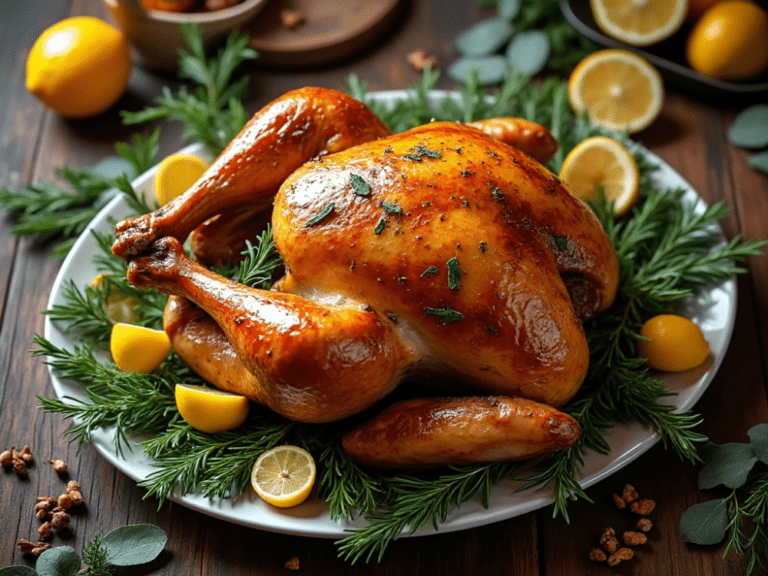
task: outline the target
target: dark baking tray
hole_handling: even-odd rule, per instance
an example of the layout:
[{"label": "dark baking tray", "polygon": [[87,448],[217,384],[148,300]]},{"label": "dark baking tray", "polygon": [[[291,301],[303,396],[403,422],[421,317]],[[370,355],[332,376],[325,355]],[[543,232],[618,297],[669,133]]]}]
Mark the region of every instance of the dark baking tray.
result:
[{"label": "dark baking tray", "polygon": [[567,21],[584,35],[603,46],[630,50],[645,58],[657,68],[668,85],[689,93],[700,99],[735,105],[768,101],[768,72],[749,82],[739,83],[716,80],[702,75],[687,67],[685,63],[685,41],[689,24],[680,30],[670,38],[653,46],[640,48],[628,45],[620,41],[605,35],[596,23],[592,15],[589,0],[560,0],[561,9]]}]

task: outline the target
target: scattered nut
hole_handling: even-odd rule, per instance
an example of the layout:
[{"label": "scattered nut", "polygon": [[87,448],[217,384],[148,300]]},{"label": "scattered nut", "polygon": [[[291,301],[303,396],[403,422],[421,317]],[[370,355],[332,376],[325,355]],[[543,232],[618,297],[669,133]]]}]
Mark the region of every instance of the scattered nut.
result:
[{"label": "scattered nut", "polygon": [[24,446],[24,447],[20,453],[19,452],[19,457],[27,464],[32,462],[33,461],[33,457],[30,446]]},{"label": "scattered nut", "polygon": [[51,523],[54,529],[59,530],[63,529],[68,525],[70,521],[70,517],[67,513],[61,510],[54,513],[52,518]]},{"label": "scattered nut", "polygon": [[427,54],[424,50],[416,50],[418,51],[413,51],[407,54],[406,59],[409,64],[417,71],[422,72],[428,65],[432,70],[439,68],[439,62],[436,56]]},{"label": "scattered nut", "polygon": [[299,559],[296,557],[294,557],[285,562],[285,568],[289,570],[299,570]]},{"label": "scattered nut", "polygon": [[636,527],[637,529],[647,533],[652,529],[653,525],[650,519],[646,518],[640,518],[637,523]]},{"label": "scattered nut", "polygon": [[41,525],[38,529],[38,533],[41,539],[44,540],[50,537],[52,525],[51,522],[47,521]]},{"label": "scattered nut", "polygon": [[27,540],[22,539],[17,542],[18,546],[22,552],[27,554],[31,554],[35,556],[39,556],[42,552],[50,548],[51,546],[49,543],[43,542],[34,543]]},{"label": "scattered nut", "polygon": [[59,459],[49,460],[47,461],[52,464],[54,471],[59,474],[63,474],[67,471],[67,467],[66,463]]},{"label": "scattered nut", "polygon": [[282,25],[286,28],[293,29],[306,22],[305,16],[303,12],[298,10],[285,9],[280,11],[280,17]]},{"label": "scattered nut", "polygon": [[622,536],[624,543],[630,546],[635,546],[645,544],[647,541],[647,536],[641,532],[629,531],[625,531]]},{"label": "scattered nut", "polygon": [[614,493],[612,496],[614,503],[618,509],[625,509],[627,504],[624,499],[618,495]]},{"label": "scattered nut", "polygon": [[37,502],[34,509],[36,517],[40,520],[47,520],[50,516],[52,504],[48,499]]},{"label": "scattered nut", "polygon": [[80,491],[80,486],[78,482],[73,480],[69,481],[66,488],[66,492],[68,493],[74,491]]},{"label": "scattered nut", "polygon": [[630,504],[638,499],[639,495],[633,486],[629,484],[626,484],[623,490],[622,497],[625,503]]},{"label": "scattered nut", "polygon": [[619,549],[620,545],[619,541],[615,538],[611,538],[606,541],[603,545],[605,549],[609,554],[613,554]]},{"label": "scattered nut", "polygon": [[80,506],[83,502],[83,498],[82,494],[79,490],[75,490],[67,493],[71,500],[71,506]]},{"label": "scattered nut", "polygon": [[627,548],[621,548],[618,550],[609,557],[607,561],[608,565],[612,567],[618,565],[620,562],[631,559],[633,558],[634,554],[632,550]]},{"label": "scattered nut", "polygon": [[13,459],[13,454],[11,450],[4,450],[0,455],[0,465],[7,468],[12,466],[14,458]]},{"label": "scattered nut", "polygon": [[608,540],[615,539],[616,534],[614,529],[608,526],[603,532],[600,538],[599,543],[603,546]]},{"label": "scattered nut", "polygon": [[28,472],[26,462],[20,458],[14,460],[12,468],[15,473],[20,477],[26,477]]},{"label": "scattered nut", "polygon": [[72,506],[73,502],[72,498],[70,494],[63,494],[58,497],[57,503],[59,507],[63,510],[68,510]]},{"label": "scattered nut", "polygon": [[589,560],[596,562],[604,562],[608,559],[606,555],[600,548],[595,548],[590,551],[589,556]]},{"label": "scattered nut", "polygon": [[655,507],[655,501],[648,499],[644,499],[633,502],[630,507],[630,511],[635,514],[643,516],[647,516],[652,512]]}]

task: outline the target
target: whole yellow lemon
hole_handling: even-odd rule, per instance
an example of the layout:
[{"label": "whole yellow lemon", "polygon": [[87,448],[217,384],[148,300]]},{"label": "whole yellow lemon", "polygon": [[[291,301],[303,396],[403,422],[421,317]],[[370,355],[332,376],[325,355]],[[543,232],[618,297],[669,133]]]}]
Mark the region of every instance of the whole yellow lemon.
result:
[{"label": "whole yellow lemon", "polygon": [[28,56],[26,72],[26,86],[29,91],[61,115],[68,118],[82,118],[98,115],[111,107],[125,91],[131,71],[131,60],[127,40],[123,33],[102,21],[92,17],[73,17],[61,21],[45,30],[35,42]]},{"label": "whole yellow lemon", "polygon": [[754,3],[744,0],[725,0],[716,4],[707,10],[698,20],[689,34],[686,47],[686,54],[689,65],[699,73],[720,80],[747,80],[761,74],[768,66],[768,13]]}]

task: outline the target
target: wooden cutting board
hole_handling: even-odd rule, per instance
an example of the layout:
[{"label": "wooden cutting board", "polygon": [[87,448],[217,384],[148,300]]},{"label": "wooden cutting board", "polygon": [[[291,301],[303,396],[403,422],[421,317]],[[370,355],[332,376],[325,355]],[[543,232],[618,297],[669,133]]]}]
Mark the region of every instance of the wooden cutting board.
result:
[{"label": "wooden cutting board", "polygon": [[[302,68],[333,62],[352,55],[377,39],[398,16],[403,0],[271,0],[248,26],[251,37],[250,46],[260,52],[258,63],[281,67]],[[288,28],[282,23],[281,12],[286,9],[302,12],[305,21],[294,28]]]}]

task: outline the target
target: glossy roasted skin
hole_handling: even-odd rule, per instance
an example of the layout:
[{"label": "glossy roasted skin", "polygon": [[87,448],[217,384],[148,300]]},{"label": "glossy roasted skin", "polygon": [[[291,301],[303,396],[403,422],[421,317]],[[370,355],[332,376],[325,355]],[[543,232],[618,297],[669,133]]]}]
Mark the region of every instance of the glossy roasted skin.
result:
[{"label": "glossy roasted skin", "polygon": [[575,419],[547,405],[522,398],[493,396],[460,398],[421,398],[395,403],[370,421],[343,436],[343,448],[358,463],[379,468],[457,465],[522,460],[565,448],[573,444],[579,435],[579,425]]},{"label": "glossy roasted skin", "polygon": [[[129,261],[129,279],[138,286],[153,287],[195,303],[172,297],[166,312],[166,328],[177,352],[201,375],[221,388],[241,393],[292,419],[316,423],[337,420],[366,409],[388,394],[406,376],[421,373],[440,383],[449,378],[469,389],[525,398],[486,400],[466,400],[473,409],[439,412],[467,419],[472,413],[471,439],[465,439],[462,427],[443,424],[434,446],[464,443],[481,448],[482,459],[503,453],[506,460],[560,448],[579,434],[566,415],[528,400],[560,406],[574,395],[586,374],[589,353],[581,322],[608,308],[614,299],[619,271],[610,242],[588,208],[570,195],[557,178],[520,148],[546,162],[557,148],[547,129],[519,119],[495,119],[474,124],[432,123],[394,136],[365,106],[329,89],[304,89],[290,93],[261,110],[191,190],[154,214],[119,223],[113,252]],[[249,236],[236,221],[255,222],[277,188],[272,215],[273,237],[285,263],[285,275],[270,292],[243,286],[213,273],[187,257],[180,244],[197,225],[198,250],[223,237],[234,244]],[[392,448],[385,465],[418,465],[403,448]],[[463,462],[460,448],[448,457],[449,463]],[[424,440],[404,434],[401,442],[418,444]],[[500,406],[511,418],[499,428]],[[412,413],[434,413],[428,402]]]}]

